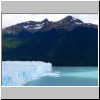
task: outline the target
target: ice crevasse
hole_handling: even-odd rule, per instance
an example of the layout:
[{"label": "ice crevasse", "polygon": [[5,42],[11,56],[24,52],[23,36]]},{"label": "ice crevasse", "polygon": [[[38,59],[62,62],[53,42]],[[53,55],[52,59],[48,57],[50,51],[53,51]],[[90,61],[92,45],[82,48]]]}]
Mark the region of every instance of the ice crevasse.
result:
[{"label": "ice crevasse", "polygon": [[26,83],[27,82],[33,80],[35,80],[41,77],[45,76],[50,75],[51,72],[52,74],[52,65],[53,64],[39,61],[24,61],[26,62],[22,61],[6,61],[2,62],[2,86],[19,86]]}]

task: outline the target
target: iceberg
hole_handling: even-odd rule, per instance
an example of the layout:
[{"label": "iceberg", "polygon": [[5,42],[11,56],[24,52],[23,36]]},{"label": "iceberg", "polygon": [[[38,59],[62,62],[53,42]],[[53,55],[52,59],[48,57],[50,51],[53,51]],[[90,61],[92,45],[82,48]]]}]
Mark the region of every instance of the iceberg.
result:
[{"label": "iceberg", "polygon": [[[24,84],[29,81],[38,79],[39,78],[45,76],[51,76],[53,75],[52,70],[52,65],[53,64],[39,61],[3,61],[2,64],[2,86],[19,86]],[[59,75],[55,73],[55,77],[59,76]]]}]

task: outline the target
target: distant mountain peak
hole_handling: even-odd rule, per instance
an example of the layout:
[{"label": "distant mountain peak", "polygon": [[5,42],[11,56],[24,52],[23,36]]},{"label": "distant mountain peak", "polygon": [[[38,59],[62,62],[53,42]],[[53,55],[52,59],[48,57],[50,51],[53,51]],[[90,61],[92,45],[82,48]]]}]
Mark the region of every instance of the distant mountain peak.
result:
[{"label": "distant mountain peak", "polygon": [[46,18],[41,22],[46,23],[50,21]]},{"label": "distant mountain peak", "polygon": [[10,34],[14,35],[12,34],[18,34],[22,32],[22,31],[26,31],[32,33],[34,33],[40,31],[42,32],[51,30],[52,29],[64,29],[68,31],[72,31],[74,29],[78,27],[83,27],[92,28],[96,28],[97,30],[98,26],[97,25],[89,23],[85,23],[83,22],[79,19],[72,16],[68,16],[58,21],[54,22],[50,21],[46,18],[42,21],[36,22],[37,21],[32,21],[30,20],[26,22],[19,23],[15,25],[13,25],[9,27],[7,27],[3,29],[3,33]]},{"label": "distant mountain peak", "polygon": [[64,18],[60,21],[62,21],[68,23],[75,22],[76,24],[80,23],[84,23],[82,21],[72,16],[68,16]]},{"label": "distant mountain peak", "polygon": [[65,19],[69,20],[73,20],[74,17],[73,17],[69,15],[70,16],[66,16]]}]

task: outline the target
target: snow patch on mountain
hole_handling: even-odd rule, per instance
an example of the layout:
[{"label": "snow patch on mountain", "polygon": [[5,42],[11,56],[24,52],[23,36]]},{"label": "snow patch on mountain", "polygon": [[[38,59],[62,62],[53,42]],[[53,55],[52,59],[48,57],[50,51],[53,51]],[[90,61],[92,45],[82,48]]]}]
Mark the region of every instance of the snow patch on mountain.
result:
[{"label": "snow patch on mountain", "polygon": [[28,29],[29,25],[25,26],[22,26],[26,29]]},{"label": "snow patch on mountain", "polygon": [[40,24],[36,24],[34,28],[34,29],[38,30],[42,28],[44,24],[44,23]]},{"label": "snow patch on mountain", "polygon": [[82,24],[83,23],[77,22],[74,23],[78,25]]},{"label": "snow patch on mountain", "polygon": [[73,20],[78,20],[74,17],[72,17]]}]

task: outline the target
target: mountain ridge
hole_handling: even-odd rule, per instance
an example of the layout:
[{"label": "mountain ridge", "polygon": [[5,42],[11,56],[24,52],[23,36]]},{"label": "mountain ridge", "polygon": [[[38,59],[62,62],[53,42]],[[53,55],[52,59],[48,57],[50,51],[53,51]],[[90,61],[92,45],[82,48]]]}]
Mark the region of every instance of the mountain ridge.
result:
[{"label": "mountain ridge", "polygon": [[[32,32],[33,34],[35,30],[36,33],[36,30],[42,31],[41,30],[41,29],[44,30],[55,28],[60,27],[66,27],[67,30],[71,31],[75,28],[79,26],[89,27],[98,28],[98,25],[90,23],[85,23],[82,21],[76,18],[71,16],[68,16],[60,20],[55,22],[51,21],[50,21],[46,18],[42,21],[28,21],[19,23],[5,28],[3,28],[3,31],[7,33],[16,33],[13,31],[20,30],[32,30]],[[11,31],[8,30],[15,30],[10,32]],[[44,29],[45,26],[47,29]],[[36,28],[37,26],[37,29]]]},{"label": "mountain ridge", "polygon": [[14,25],[16,26],[11,26],[4,29],[3,28],[2,35],[2,43],[3,48],[2,49],[2,60],[13,60],[30,61],[34,60],[50,62],[53,63],[54,66],[66,66],[97,66],[98,64],[98,26],[94,24],[89,23],[85,23],[82,21],[78,19],[71,16],[68,16],[56,22],[49,21],[48,19],[44,19],[44,20],[40,22],[30,21],[25,22]]}]

